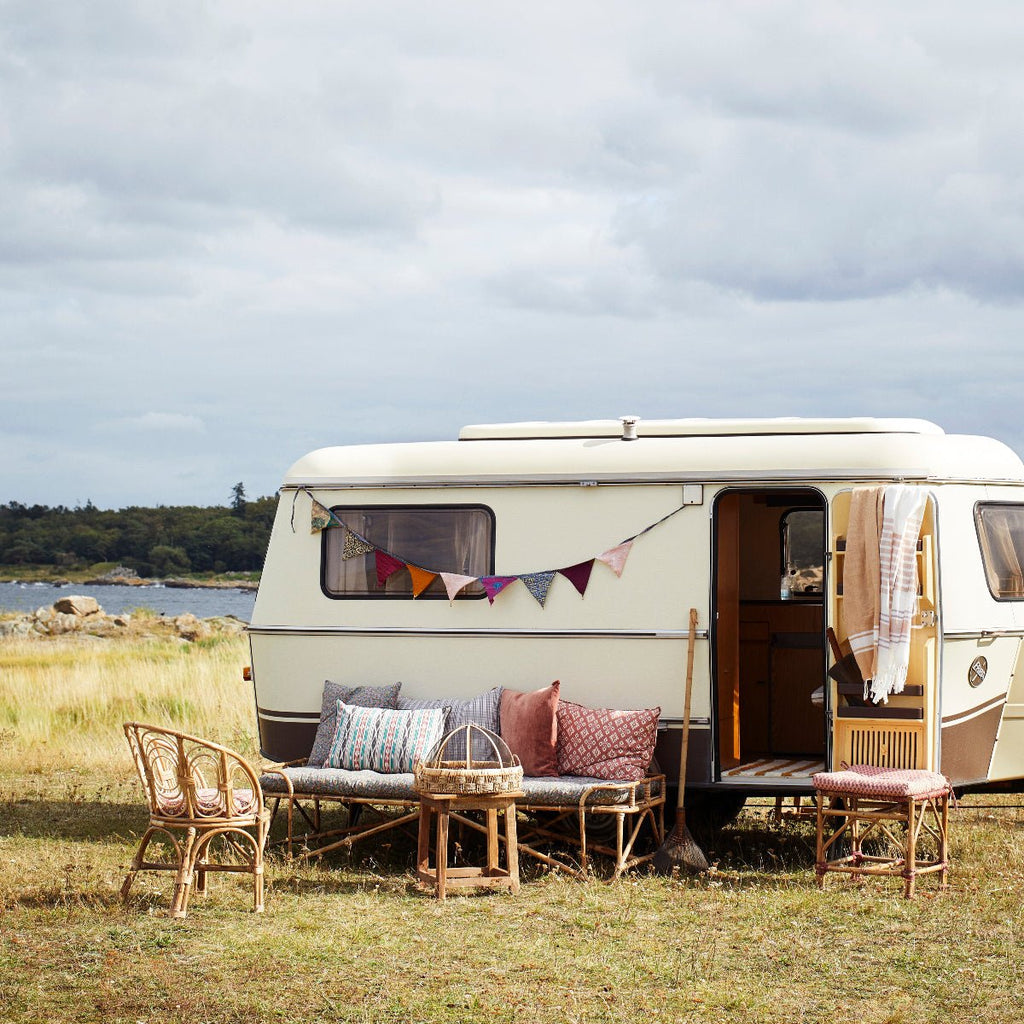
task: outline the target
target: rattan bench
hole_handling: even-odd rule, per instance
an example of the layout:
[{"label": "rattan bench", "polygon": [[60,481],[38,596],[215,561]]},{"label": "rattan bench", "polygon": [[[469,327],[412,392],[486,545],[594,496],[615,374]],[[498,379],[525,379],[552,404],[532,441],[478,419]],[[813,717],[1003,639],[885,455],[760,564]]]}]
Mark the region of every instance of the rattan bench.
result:
[{"label": "rattan bench", "polygon": [[[618,782],[573,776],[523,778],[523,796],[516,801],[517,811],[526,812],[517,837],[519,853],[576,876],[586,874],[592,853],[597,853],[614,859],[614,877],[649,860],[664,838],[665,776],[656,774],[637,782]],[[303,761],[265,768],[259,781],[274,818],[282,811],[286,818],[286,832],[281,842],[290,858],[308,859],[351,845],[398,827],[415,838],[419,815],[419,798],[412,773],[384,774],[335,768],[310,768]],[[348,809],[348,822],[340,827],[323,828],[322,804],[341,804]],[[588,835],[596,821],[612,825],[612,835],[598,838]],[[637,843],[646,830],[650,831],[651,850],[638,854]],[[453,814],[454,818],[471,829],[486,830],[473,818]],[[568,846],[573,853],[546,852],[538,847],[552,843]]]}]

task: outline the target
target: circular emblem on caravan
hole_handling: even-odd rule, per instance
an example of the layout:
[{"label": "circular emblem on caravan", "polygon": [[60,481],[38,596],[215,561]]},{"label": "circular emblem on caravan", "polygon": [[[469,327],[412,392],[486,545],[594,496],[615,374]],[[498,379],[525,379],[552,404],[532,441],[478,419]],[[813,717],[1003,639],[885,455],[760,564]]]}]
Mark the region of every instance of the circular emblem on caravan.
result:
[{"label": "circular emblem on caravan", "polygon": [[968,681],[971,687],[978,687],[985,679],[987,672],[987,659],[983,656],[978,656],[972,663],[968,672]]}]

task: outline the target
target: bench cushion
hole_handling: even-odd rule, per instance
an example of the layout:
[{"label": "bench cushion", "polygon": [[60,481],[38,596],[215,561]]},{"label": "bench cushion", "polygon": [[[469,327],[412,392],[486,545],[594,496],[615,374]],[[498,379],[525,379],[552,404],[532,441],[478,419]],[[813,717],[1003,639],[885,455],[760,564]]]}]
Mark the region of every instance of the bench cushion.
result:
[{"label": "bench cushion", "polygon": [[[288,777],[296,795],[358,799],[368,801],[375,799],[418,801],[413,773],[383,774],[371,771],[351,771],[333,768],[315,768],[304,766],[279,769]],[[607,784],[607,780],[575,777],[524,778],[522,788],[525,795],[516,802],[522,805],[561,807],[577,805],[581,796],[590,786]],[[588,802],[604,806],[629,802],[629,789],[611,790],[602,789],[594,792]],[[288,790],[283,777],[277,772],[265,772],[260,779],[261,788],[268,797],[286,795]]]},{"label": "bench cushion", "polygon": [[560,683],[556,681],[549,686],[529,693],[506,688],[502,692],[500,702],[500,735],[514,755],[518,756],[526,776],[558,776],[557,745],[557,717]]},{"label": "bench cushion", "polygon": [[[502,690],[500,685],[470,699],[448,698],[419,698],[399,696],[396,705],[399,710],[409,710],[443,708],[448,709],[445,732],[449,733],[471,724],[478,725],[493,733],[498,733],[500,726],[499,716]],[[452,760],[466,758],[465,735],[456,735],[445,749],[446,758]],[[493,757],[492,749],[482,736],[475,736],[473,742],[475,759],[488,760]]]},{"label": "bench cushion", "polygon": [[337,704],[337,729],[325,766],[353,770],[371,770],[383,773],[406,773],[412,771],[416,763],[427,758],[442,738],[446,716],[443,708],[411,710],[349,706],[339,700]]},{"label": "bench cushion", "polygon": [[336,732],[338,699],[349,705],[375,707],[395,708],[401,682],[383,686],[347,686],[328,680],[324,684],[322,695],[321,717],[308,761],[310,765],[321,766],[325,764]]},{"label": "bench cushion", "polygon": [[594,709],[563,700],[559,705],[557,745],[559,774],[595,777],[610,780],[640,781],[645,776],[652,759],[656,742],[660,708],[637,710]]}]

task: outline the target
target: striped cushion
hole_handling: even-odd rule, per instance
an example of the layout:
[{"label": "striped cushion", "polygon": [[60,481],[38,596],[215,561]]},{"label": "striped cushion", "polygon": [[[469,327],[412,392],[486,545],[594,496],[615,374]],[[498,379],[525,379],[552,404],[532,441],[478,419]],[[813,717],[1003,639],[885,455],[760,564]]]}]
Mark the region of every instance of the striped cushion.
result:
[{"label": "striped cushion", "polygon": [[[447,708],[446,732],[462,729],[468,724],[476,724],[493,733],[498,733],[502,687],[498,686],[470,699],[446,698],[435,698],[427,699],[398,696],[396,707],[405,710],[431,708]],[[465,735],[462,733],[452,738],[445,751],[446,760],[464,759],[466,755]],[[473,741],[473,754],[475,759],[488,760],[494,757],[493,749],[483,736],[475,735]]]},{"label": "striped cushion", "polygon": [[379,686],[347,686],[328,680],[324,684],[322,696],[321,716],[314,742],[307,763],[313,767],[324,767],[337,728],[336,711],[338,700],[350,705],[395,708],[401,683]]},{"label": "striped cushion", "polygon": [[839,771],[814,774],[813,781],[816,790],[828,793],[843,793],[871,798],[900,800],[934,798],[950,792],[951,788],[949,781],[939,773],[917,769],[891,769],[867,765],[856,765]]},{"label": "striped cushion", "polygon": [[337,705],[337,729],[324,767],[375,771],[383,774],[412,772],[415,764],[430,753],[442,737],[445,720],[445,709],[398,710],[349,706],[338,700]]}]

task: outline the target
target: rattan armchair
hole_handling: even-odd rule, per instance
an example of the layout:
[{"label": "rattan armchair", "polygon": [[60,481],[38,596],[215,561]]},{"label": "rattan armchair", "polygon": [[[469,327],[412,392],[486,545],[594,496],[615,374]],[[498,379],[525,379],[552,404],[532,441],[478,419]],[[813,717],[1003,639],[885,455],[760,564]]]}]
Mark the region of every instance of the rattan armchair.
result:
[{"label": "rattan armchair", "polygon": [[[208,872],[221,871],[253,874],[255,912],[263,911],[263,854],[270,820],[256,773],[240,755],[218,744],[169,729],[132,722],[123,726],[149,805],[150,822],[136,852],[120,893],[126,901],[136,874],[139,870],[175,871],[175,887],[169,917],[185,918],[193,879],[198,892],[205,892]],[[144,859],[151,841],[159,835],[167,843],[169,856],[161,861]],[[214,841],[218,839],[218,860],[212,860]]]}]

